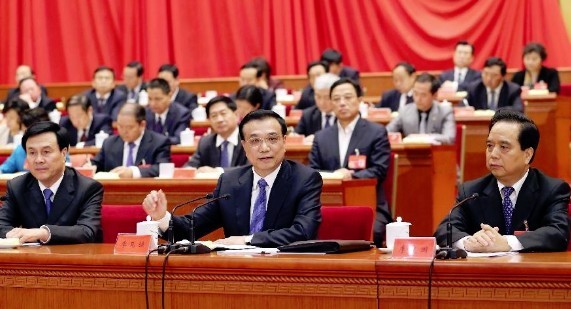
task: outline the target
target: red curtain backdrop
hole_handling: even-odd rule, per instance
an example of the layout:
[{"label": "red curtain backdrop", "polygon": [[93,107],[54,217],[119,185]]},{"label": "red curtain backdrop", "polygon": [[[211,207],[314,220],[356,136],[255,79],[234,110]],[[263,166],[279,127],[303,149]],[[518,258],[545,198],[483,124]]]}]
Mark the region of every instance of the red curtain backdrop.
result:
[{"label": "red curtain backdrop", "polygon": [[179,66],[182,78],[236,76],[241,65],[252,57],[263,55],[271,62],[274,74],[304,74],[307,62],[317,59],[324,48],[333,47],[343,52],[345,63],[366,72],[389,71],[398,61],[407,60],[421,70],[451,68],[452,50],[457,40],[466,39],[476,44],[475,68],[480,68],[487,56],[496,55],[502,57],[512,69],[521,67],[521,49],[528,41],[538,41],[546,45],[549,55],[546,65],[560,67],[571,66],[570,46],[557,0],[520,0],[508,1],[486,0],[365,0],[361,1],[331,0],[120,0],[1,0],[0,5],[0,36],[3,42],[0,51],[0,84],[13,84],[15,67],[20,64],[31,64],[42,83],[88,81],[97,66],[104,64],[116,69],[120,80],[122,66],[132,60],[140,60],[146,66],[146,78],[155,76],[159,66],[164,63],[175,63]]}]

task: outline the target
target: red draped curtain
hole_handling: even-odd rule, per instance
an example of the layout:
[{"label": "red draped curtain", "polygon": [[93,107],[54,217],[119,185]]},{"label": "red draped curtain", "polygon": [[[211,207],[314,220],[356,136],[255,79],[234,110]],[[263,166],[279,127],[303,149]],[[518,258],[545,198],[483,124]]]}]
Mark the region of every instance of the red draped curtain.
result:
[{"label": "red draped curtain", "polygon": [[306,63],[318,58],[323,48],[334,47],[343,53],[345,63],[366,72],[389,71],[398,61],[407,60],[421,70],[450,68],[453,47],[458,40],[467,39],[476,45],[475,67],[480,67],[489,55],[501,56],[513,68],[521,67],[521,49],[529,41],[541,41],[548,49],[547,65],[559,67],[571,66],[570,45],[557,0],[518,0],[508,1],[486,0],[362,0],[357,1],[337,0],[96,0],[1,0],[0,5],[0,36],[2,43],[0,50],[0,84],[12,84],[16,66],[24,63],[32,66],[41,82],[62,82],[89,81],[96,66],[106,64],[119,71],[130,60],[141,60],[146,68],[146,77],[153,77],[161,63],[175,63],[179,66],[182,78],[236,76],[239,66],[254,56],[264,56],[271,62],[274,74],[305,74]]}]

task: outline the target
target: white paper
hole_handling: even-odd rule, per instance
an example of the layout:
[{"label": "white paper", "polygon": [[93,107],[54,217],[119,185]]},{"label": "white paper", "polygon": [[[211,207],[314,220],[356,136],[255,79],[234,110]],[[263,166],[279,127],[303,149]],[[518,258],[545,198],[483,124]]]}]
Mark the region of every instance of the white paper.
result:
[{"label": "white paper", "polygon": [[490,257],[504,256],[520,254],[517,252],[497,252],[483,253],[467,252],[467,257],[470,258]]}]

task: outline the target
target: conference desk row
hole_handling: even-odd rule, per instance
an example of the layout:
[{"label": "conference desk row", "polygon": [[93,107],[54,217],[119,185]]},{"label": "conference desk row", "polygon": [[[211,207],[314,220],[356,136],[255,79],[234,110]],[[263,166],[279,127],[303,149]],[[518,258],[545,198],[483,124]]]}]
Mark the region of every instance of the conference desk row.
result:
[{"label": "conference desk row", "polygon": [[[426,308],[428,293],[428,274],[430,261],[395,260],[372,249],[368,251],[333,255],[306,254],[246,255],[225,255],[214,252],[209,254],[189,256],[171,256],[166,267],[165,284],[165,308],[172,308],[357,308]],[[0,308],[145,308],[145,257],[141,255],[114,255],[112,244],[84,244],[0,249]],[[461,260],[435,261],[432,279],[432,305],[436,308],[545,308],[568,308],[571,304],[571,252],[555,253],[530,253],[498,257]],[[148,283],[150,308],[161,308],[161,285],[163,256],[150,256]]]}]

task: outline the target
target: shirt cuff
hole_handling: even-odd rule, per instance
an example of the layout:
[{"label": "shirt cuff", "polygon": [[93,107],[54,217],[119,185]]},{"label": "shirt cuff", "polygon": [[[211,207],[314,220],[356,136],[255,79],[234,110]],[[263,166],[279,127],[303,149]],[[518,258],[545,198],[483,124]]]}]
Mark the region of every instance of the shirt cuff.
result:
[{"label": "shirt cuff", "polygon": [[[172,216],[170,213],[170,212],[167,211],[163,217],[163,218],[156,220],[160,223],[158,224],[159,228],[159,232],[161,235],[166,231],[168,230],[169,223]],[[146,218],[147,221],[151,221],[152,219],[148,214]]]},{"label": "shirt cuff", "polygon": [[464,243],[464,241],[468,238],[472,236],[466,236],[457,241],[453,244],[453,248],[465,250]]},{"label": "shirt cuff", "polygon": [[507,241],[509,246],[511,247],[511,250],[509,250],[513,252],[515,251],[519,251],[524,249],[523,246],[516,236],[512,235],[505,235]]},{"label": "shirt cuff", "polygon": [[51,232],[48,226],[44,225],[43,225],[39,228],[46,230],[48,233],[48,237],[46,241],[45,242],[41,240],[38,241],[42,244],[46,244],[50,242],[49,241],[51,240]]},{"label": "shirt cuff", "polygon": [[136,166],[130,166],[129,168],[132,170],[133,178],[137,179],[141,178],[141,174],[140,169]]},{"label": "shirt cuff", "polygon": [[251,245],[251,240],[252,242],[253,235],[247,235],[249,236],[245,236],[245,244],[247,245]]},{"label": "shirt cuff", "polygon": [[216,172],[217,172],[221,174],[225,173],[224,172],[224,168],[220,167],[217,167],[215,168]]}]

